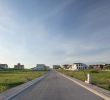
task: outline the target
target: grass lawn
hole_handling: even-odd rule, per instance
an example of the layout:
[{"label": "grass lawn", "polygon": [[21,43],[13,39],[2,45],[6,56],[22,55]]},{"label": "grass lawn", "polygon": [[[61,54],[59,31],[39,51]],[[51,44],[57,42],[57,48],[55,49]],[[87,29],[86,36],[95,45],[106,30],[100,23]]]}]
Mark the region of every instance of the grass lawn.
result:
[{"label": "grass lawn", "polygon": [[92,83],[92,84],[96,85],[105,89],[110,90],[110,71],[95,71],[91,70],[83,71],[77,71],[63,70],[57,70],[60,72],[67,75],[78,79],[84,81],[86,80],[86,74],[89,73],[92,75],[92,81],[91,79]]},{"label": "grass lawn", "polygon": [[45,71],[38,71],[24,70],[8,70],[6,71],[0,71],[0,93],[8,89],[16,86],[22,84],[26,82],[34,79],[41,76],[47,72]]}]

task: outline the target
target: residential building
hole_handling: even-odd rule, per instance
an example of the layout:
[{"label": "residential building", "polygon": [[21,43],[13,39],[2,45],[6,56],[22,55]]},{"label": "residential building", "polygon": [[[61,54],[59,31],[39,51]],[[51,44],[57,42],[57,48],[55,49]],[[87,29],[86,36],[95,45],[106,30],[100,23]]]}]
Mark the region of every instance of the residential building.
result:
[{"label": "residential building", "polygon": [[66,64],[61,66],[63,69],[69,69],[70,65],[69,64]]},{"label": "residential building", "polygon": [[44,71],[42,70],[47,70],[49,67],[44,64],[37,64],[36,67],[32,68],[33,70]]},{"label": "residential building", "polygon": [[8,67],[8,65],[6,64],[0,64],[0,69],[7,69]]},{"label": "residential building", "polygon": [[107,64],[98,64],[94,65],[90,65],[88,66],[92,69],[104,69]]},{"label": "residential building", "polygon": [[105,64],[105,67],[103,68],[110,70],[110,64]]},{"label": "residential building", "polygon": [[24,69],[24,65],[22,65],[19,63],[16,65],[14,65],[14,68],[17,69]]},{"label": "residential building", "polygon": [[53,65],[53,69],[60,69],[62,67],[59,65]]},{"label": "residential building", "polygon": [[69,66],[69,70],[85,70],[89,68],[86,64],[82,63],[73,63],[73,64]]}]

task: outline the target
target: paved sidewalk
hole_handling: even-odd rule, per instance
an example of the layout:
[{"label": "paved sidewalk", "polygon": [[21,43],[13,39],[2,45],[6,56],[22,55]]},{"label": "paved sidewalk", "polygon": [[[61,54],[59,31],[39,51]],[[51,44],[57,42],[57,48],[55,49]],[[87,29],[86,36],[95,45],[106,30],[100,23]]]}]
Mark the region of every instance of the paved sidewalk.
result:
[{"label": "paved sidewalk", "polygon": [[63,74],[58,72],[59,74],[70,80],[83,87],[97,95],[105,99],[106,100],[110,100],[110,91],[106,90],[91,84],[86,83],[77,79]]}]

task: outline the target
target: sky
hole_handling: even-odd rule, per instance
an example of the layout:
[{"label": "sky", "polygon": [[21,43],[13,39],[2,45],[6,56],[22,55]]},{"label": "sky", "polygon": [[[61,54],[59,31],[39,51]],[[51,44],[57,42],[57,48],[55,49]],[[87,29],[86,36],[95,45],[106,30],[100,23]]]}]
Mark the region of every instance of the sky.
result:
[{"label": "sky", "polygon": [[22,64],[24,64],[26,68],[30,68],[36,66],[36,64],[44,64],[48,65],[59,64],[71,64],[76,62],[80,62],[88,64],[105,63],[110,63],[110,0],[0,0],[0,63],[5,63],[9,65],[9,67],[12,67],[19,62]]}]

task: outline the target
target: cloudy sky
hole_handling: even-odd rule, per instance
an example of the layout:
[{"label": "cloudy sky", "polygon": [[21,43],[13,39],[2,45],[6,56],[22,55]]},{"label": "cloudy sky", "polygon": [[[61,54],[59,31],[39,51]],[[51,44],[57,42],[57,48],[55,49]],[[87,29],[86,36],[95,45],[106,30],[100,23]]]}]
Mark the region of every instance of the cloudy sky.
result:
[{"label": "cloudy sky", "polygon": [[10,66],[13,67],[13,65],[19,62],[23,64],[28,68],[35,66],[37,63],[41,63],[49,65],[56,64],[66,64],[66,63],[70,64],[76,62],[81,62],[89,64],[96,63],[110,63],[110,0],[0,0],[0,63],[6,63]]}]

